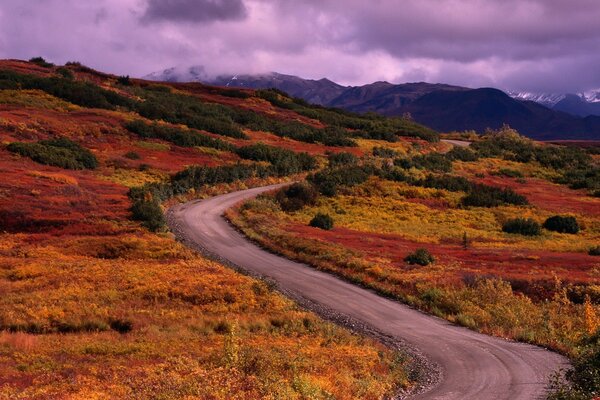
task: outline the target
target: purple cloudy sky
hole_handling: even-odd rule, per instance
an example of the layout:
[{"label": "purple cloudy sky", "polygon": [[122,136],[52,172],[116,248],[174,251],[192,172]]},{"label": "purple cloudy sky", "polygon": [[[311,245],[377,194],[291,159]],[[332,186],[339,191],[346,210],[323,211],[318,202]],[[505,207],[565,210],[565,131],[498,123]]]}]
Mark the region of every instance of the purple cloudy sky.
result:
[{"label": "purple cloudy sky", "polygon": [[100,70],[138,76],[173,66],[204,65],[209,74],[276,71],[311,78],[327,77],[344,84],[361,84],[379,80],[395,82],[423,81],[537,91],[578,91],[600,87],[600,0],[178,0],[0,0],[0,58],[27,58],[40,55],[56,63],[76,60]]}]

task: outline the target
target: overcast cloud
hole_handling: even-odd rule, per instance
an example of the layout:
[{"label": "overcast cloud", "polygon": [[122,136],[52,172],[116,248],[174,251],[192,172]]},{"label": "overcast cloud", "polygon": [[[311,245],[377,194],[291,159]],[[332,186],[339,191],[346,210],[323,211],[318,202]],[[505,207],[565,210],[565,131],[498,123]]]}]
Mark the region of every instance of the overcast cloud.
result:
[{"label": "overcast cloud", "polygon": [[356,85],[381,80],[395,82],[418,81],[441,82],[475,87],[486,86],[535,91],[577,91],[600,87],[600,2],[596,0],[336,0],[98,0],[91,2],[76,0],[1,0],[0,5],[0,57],[26,59],[40,55],[57,63],[76,60],[103,71],[137,76],[174,66],[203,65],[209,74],[277,71],[317,79],[326,77],[344,84]]}]

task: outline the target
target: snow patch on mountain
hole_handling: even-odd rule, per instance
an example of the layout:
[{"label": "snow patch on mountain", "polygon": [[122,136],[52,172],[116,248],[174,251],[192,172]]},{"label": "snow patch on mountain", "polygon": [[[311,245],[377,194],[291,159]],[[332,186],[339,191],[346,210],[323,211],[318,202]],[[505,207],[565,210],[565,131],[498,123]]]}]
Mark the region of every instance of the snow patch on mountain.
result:
[{"label": "snow patch on mountain", "polygon": [[552,108],[566,97],[566,94],[550,93],[541,93],[525,92],[521,92],[509,91],[508,94],[513,98],[518,100],[531,101],[544,105],[550,108]]},{"label": "snow patch on mountain", "polygon": [[203,66],[192,66],[190,67],[174,67],[157,72],[152,73],[145,76],[142,78],[144,79],[156,81],[175,82],[204,82],[210,79]]},{"label": "snow patch on mountain", "polygon": [[592,90],[586,91],[580,94],[580,97],[589,103],[600,103],[600,89],[596,89]]}]

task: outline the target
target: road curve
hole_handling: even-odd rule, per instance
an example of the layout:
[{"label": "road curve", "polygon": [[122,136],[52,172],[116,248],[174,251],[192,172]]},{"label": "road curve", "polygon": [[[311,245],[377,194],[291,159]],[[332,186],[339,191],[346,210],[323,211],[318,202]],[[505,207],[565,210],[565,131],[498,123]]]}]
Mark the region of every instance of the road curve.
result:
[{"label": "road curve", "polygon": [[280,257],[259,248],[234,229],[222,216],[225,210],[244,200],[281,185],[271,185],[232,193],[176,206],[170,210],[170,227],[188,241],[248,272],[273,279],[284,292],[295,294],[361,322],[382,333],[397,339],[419,350],[429,361],[438,365],[441,370],[441,377],[436,385],[411,398],[420,399],[528,400],[543,398],[548,377],[556,370],[567,365],[566,359],[554,353],[535,346],[508,341],[480,334],[427,315],[394,301],[379,296],[373,292],[348,283],[332,275],[317,270],[306,265]]}]

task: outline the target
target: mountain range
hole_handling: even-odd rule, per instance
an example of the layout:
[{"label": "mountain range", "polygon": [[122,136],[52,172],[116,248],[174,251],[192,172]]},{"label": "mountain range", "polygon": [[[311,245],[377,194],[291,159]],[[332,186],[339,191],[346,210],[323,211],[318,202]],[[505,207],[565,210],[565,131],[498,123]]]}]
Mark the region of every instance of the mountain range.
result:
[{"label": "mountain range", "polygon": [[410,115],[416,121],[443,132],[469,130],[483,131],[487,128],[497,129],[506,123],[526,135],[539,140],[576,139],[600,140],[600,90],[579,94],[537,94],[525,92],[506,92],[493,88],[470,88],[445,84],[417,83],[394,84],[387,82],[377,82],[361,86],[344,86],[327,79],[313,80],[273,72],[264,74],[224,75],[211,79],[201,66],[187,68],[172,68],[145,76],[145,79],[174,82],[187,82],[194,81],[217,86],[258,89],[275,88],[314,104],[339,108],[358,113],[373,112],[388,116]]}]

